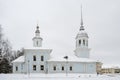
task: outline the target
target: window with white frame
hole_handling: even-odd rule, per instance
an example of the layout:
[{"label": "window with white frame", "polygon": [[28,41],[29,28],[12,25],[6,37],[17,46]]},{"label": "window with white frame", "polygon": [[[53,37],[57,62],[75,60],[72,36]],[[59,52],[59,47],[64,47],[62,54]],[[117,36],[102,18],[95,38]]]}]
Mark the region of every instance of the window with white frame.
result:
[{"label": "window with white frame", "polygon": [[40,69],[43,70],[44,70],[44,65],[40,65]]},{"label": "window with white frame", "polygon": [[18,71],[18,66],[16,66],[16,71]]},{"label": "window with white frame", "polygon": [[64,66],[62,66],[62,71],[64,71]]},{"label": "window with white frame", "polygon": [[53,66],[53,70],[56,71],[56,66]]},{"label": "window with white frame", "polygon": [[81,40],[79,40],[79,45],[81,45]]},{"label": "window with white frame", "polygon": [[34,54],[33,59],[33,61],[36,61],[36,56]]},{"label": "window with white frame", "polygon": [[41,56],[41,61],[44,61],[44,56]]},{"label": "window with white frame", "polygon": [[33,70],[36,71],[36,65],[33,65]]},{"label": "window with white frame", "polygon": [[72,66],[69,67],[70,71],[72,71]]}]

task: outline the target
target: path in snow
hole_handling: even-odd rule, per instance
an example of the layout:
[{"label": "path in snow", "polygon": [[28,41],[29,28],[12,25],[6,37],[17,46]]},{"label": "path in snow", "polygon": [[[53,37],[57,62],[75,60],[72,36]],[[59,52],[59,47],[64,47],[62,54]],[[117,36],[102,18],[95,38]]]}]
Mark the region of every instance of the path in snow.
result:
[{"label": "path in snow", "polygon": [[23,74],[0,74],[0,80],[120,80],[120,75],[102,75],[96,76],[97,75],[92,75],[88,74],[90,75],[78,74],[70,74],[66,76],[66,74],[29,74],[31,75]]}]

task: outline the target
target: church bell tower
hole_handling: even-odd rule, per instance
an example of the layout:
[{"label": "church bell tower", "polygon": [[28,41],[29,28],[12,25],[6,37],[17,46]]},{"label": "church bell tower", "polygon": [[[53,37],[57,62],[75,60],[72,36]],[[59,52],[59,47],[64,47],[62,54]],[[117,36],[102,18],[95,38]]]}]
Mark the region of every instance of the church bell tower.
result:
[{"label": "church bell tower", "polygon": [[75,51],[74,51],[76,56],[80,58],[89,58],[89,53],[90,49],[88,47],[88,38],[89,38],[87,33],[85,31],[83,24],[82,11],[82,6],[81,8],[81,22],[80,29],[76,37],[76,47]]},{"label": "church bell tower", "polygon": [[37,25],[35,33],[35,37],[33,37],[32,41],[33,39],[33,47],[42,47],[42,40],[44,40],[40,37],[40,33],[39,26]]}]

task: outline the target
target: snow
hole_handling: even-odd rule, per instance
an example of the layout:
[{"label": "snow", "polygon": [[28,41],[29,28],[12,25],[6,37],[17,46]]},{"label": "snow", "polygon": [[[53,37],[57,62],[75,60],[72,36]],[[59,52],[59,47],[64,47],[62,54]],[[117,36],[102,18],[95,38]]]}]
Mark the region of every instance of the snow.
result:
[{"label": "snow", "polygon": [[[98,61],[87,58],[79,58],[73,55],[72,56],[68,56],[68,57],[67,61],[72,62],[96,62]],[[67,60],[63,57],[65,56],[61,57],[57,58],[59,57],[52,57],[47,61],[65,61]]]},{"label": "snow", "polygon": [[24,62],[25,58],[24,60],[24,56],[21,56],[19,57],[13,61],[12,62],[12,63],[17,62]]},{"label": "snow", "polygon": [[35,47],[32,45],[30,46],[24,46],[24,49],[32,49],[30,50],[38,49],[42,49],[49,50],[53,50],[48,47],[43,45],[41,46],[43,47]]},{"label": "snow", "polygon": [[116,75],[111,75],[113,74],[109,75],[98,75],[98,76],[94,74],[68,74],[66,77],[66,74],[40,74],[36,73],[38,74],[28,74],[30,75],[26,74],[0,74],[0,80],[120,80],[120,74]]},{"label": "snow", "polygon": [[120,64],[104,64],[103,63],[102,68],[120,68]]}]

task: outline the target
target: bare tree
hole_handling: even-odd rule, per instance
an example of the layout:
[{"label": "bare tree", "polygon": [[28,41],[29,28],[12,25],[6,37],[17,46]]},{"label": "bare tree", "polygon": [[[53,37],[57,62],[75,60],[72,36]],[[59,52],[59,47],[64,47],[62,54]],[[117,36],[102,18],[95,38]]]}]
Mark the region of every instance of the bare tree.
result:
[{"label": "bare tree", "polygon": [[11,45],[10,44],[9,40],[5,39],[4,40],[4,36],[2,32],[2,28],[0,24],[0,56],[4,58],[5,58],[10,62],[11,55],[12,49]]}]

